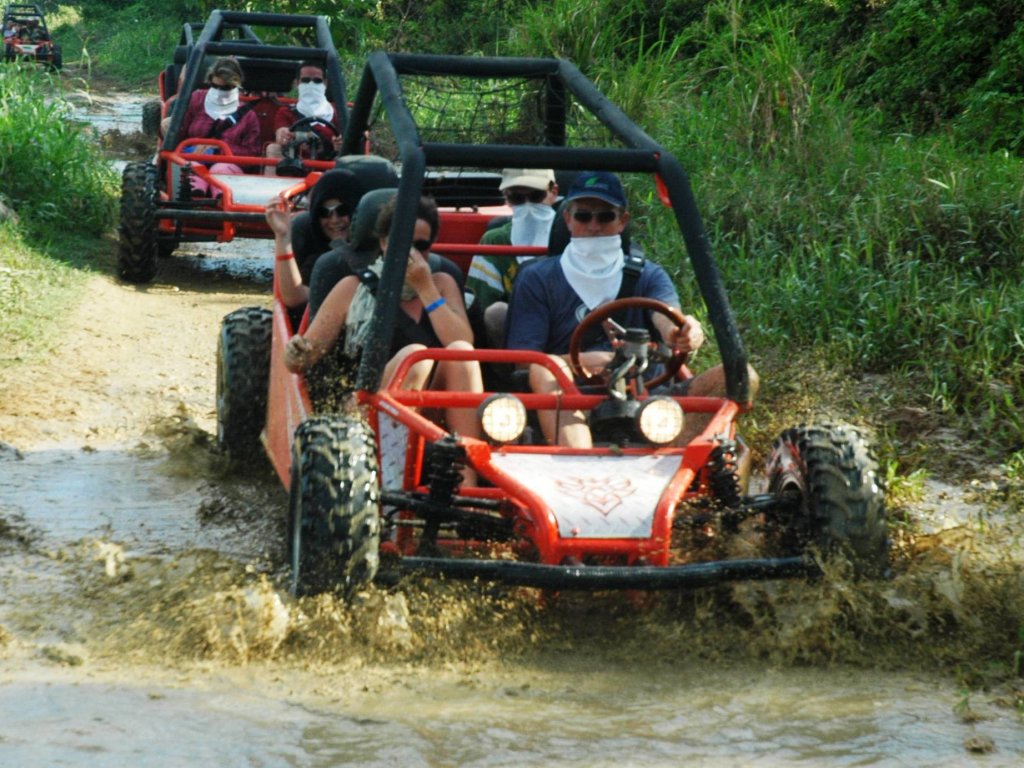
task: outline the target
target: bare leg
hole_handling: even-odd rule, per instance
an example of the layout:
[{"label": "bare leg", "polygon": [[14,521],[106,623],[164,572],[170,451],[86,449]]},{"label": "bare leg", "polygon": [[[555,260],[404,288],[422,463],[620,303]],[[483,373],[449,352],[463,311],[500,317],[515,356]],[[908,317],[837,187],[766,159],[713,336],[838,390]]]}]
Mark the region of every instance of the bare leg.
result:
[{"label": "bare leg", "polygon": [[[267,145],[266,152],[266,157],[279,159],[283,157],[282,145],[275,143],[271,143]],[[263,174],[267,176],[277,176],[276,165],[266,165],[263,170]]]},{"label": "bare leg", "polygon": [[[537,412],[544,438],[550,443],[575,448],[592,448],[591,434],[582,411],[567,412],[546,410]],[[542,366],[531,365],[529,371],[530,388],[534,393],[545,394],[562,394],[557,381],[551,372]],[[558,356],[550,356],[571,378],[572,374],[567,363]]]}]

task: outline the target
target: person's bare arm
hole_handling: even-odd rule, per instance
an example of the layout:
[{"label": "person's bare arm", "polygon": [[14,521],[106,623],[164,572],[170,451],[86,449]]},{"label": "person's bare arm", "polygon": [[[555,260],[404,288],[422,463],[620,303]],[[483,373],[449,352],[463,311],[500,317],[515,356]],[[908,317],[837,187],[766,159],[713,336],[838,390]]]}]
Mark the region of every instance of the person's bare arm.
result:
[{"label": "person's bare arm", "polygon": [[298,307],[308,302],[309,292],[308,287],[304,284],[292,250],[291,237],[291,210],[288,202],[277,196],[268,201],[266,208],[266,219],[270,228],[274,232],[275,244],[275,271],[282,300],[287,307]]}]

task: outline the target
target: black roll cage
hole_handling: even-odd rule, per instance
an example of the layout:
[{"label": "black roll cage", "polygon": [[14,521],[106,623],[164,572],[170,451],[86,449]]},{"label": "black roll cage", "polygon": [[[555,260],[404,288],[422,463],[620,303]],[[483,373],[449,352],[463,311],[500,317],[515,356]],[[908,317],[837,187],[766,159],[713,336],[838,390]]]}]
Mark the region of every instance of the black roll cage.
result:
[{"label": "black roll cage", "polygon": [[[373,104],[378,94],[398,146],[401,169],[396,212],[389,235],[370,337],[364,347],[356,381],[357,390],[378,391],[388,357],[417,209],[427,166],[475,166],[483,168],[527,167],[574,171],[597,169],[619,172],[644,172],[657,174],[666,190],[715,333],[726,376],[727,397],[742,404],[751,400],[746,354],[686,173],[673,156],[612,104],[576,66],[564,59],[544,58],[474,57],[377,52],[369,55],[344,135],[341,155],[359,153],[359,141],[370,128]],[[535,145],[424,143],[402,94],[399,74],[485,78],[531,77],[545,80],[545,146]],[[565,147],[565,95],[566,90],[626,147],[599,149]]]},{"label": "black roll cage", "polygon": [[[205,77],[202,64],[208,55],[225,56],[232,55],[260,60],[272,60],[297,62],[308,60],[323,61],[327,79],[328,97],[336,106],[342,135],[347,134],[348,115],[345,82],[337,52],[330,34],[326,17],[317,15],[298,15],[214,10],[188,49],[186,73],[180,92],[188,97],[176,99],[171,112],[171,121],[161,147],[164,152],[174,150],[190,96]],[[315,33],[315,47],[267,45],[252,31],[252,26],[276,27],[294,29],[312,29]],[[223,40],[224,33],[229,30],[240,30],[243,40]],[[184,42],[192,39],[192,26],[183,27],[182,37]]]}]

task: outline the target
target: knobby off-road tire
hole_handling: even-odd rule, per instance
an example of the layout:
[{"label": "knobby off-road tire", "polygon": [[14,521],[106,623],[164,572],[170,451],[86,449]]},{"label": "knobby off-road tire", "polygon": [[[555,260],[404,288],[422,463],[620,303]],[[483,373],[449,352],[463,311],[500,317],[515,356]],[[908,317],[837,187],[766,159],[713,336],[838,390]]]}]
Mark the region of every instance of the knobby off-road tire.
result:
[{"label": "knobby off-road tire", "polygon": [[379,563],[380,523],[380,493],[375,443],[371,429],[360,419],[338,416],[313,417],[300,425],[294,434],[290,491],[288,556],[291,569],[291,590],[296,597],[334,590],[347,597],[375,577]]},{"label": "knobby off-road tire", "polygon": [[783,554],[800,554],[813,546],[826,556],[839,555],[850,559],[855,576],[875,577],[884,575],[888,569],[888,538],[884,496],[877,462],[863,436],[853,427],[836,423],[813,426],[799,426],[784,431],[774,444],[768,464],[769,492],[775,494],[792,494],[799,498],[799,505],[790,511],[770,515],[768,522],[769,537],[781,548]]},{"label": "knobby off-road tire", "polygon": [[217,438],[219,447],[227,453],[232,464],[237,466],[259,456],[261,451],[260,434],[265,422],[269,383],[272,319],[272,311],[258,307],[246,307],[231,312],[223,319],[218,341],[217,360]]},{"label": "knobby off-road tire", "polygon": [[135,162],[126,164],[123,174],[119,230],[118,271],[121,278],[129,282],[144,283],[151,281],[155,275],[157,266],[158,248],[156,185],[157,169],[151,163]]},{"label": "knobby off-road tire", "polygon": [[160,127],[162,106],[159,100],[146,101],[142,106],[142,117],[141,121],[142,133],[147,136],[155,137],[158,136]]}]

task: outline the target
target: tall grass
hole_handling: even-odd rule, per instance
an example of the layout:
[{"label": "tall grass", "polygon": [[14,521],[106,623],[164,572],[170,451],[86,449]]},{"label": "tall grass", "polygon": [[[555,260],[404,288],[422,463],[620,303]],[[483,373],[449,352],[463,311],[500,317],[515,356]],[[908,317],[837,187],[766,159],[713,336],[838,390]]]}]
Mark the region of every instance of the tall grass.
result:
[{"label": "tall grass", "polygon": [[30,358],[47,347],[57,319],[67,310],[83,283],[79,268],[108,247],[96,237],[111,229],[118,177],[101,156],[95,142],[81,124],[72,120],[70,107],[61,99],[59,79],[39,67],[8,64],[0,68],[0,197],[17,215],[0,224],[0,367]]},{"label": "tall grass", "polygon": [[[908,400],[926,400],[958,414],[1002,456],[1024,447],[1024,164],[1007,154],[970,155],[947,135],[924,139],[884,133],[874,115],[848,103],[841,72],[804,49],[787,16],[760,5],[724,0],[707,4],[703,20],[672,37],[662,34],[638,56],[647,67],[633,67],[617,36],[619,28],[632,28],[641,10],[635,3],[598,2],[588,6],[559,0],[524,15],[517,39],[543,44],[532,55],[563,55],[573,59],[645,129],[674,152],[689,172],[751,358],[757,365],[777,353],[823,359],[848,372],[893,372],[922,390],[900,394]],[[675,273],[685,307],[701,308],[674,222],[649,194],[641,195],[633,215],[649,253]]]},{"label": "tall grass", "polygon": [[118,176],[101,157],[98,146],[83,124],[73,120],[71,106],[60,97],[60,80],[39,66],[9,64],[0,69],[0,193],[18,212],[24,222],[41,232],[46,228],[98,235],[107,231],[112,224]]}]

